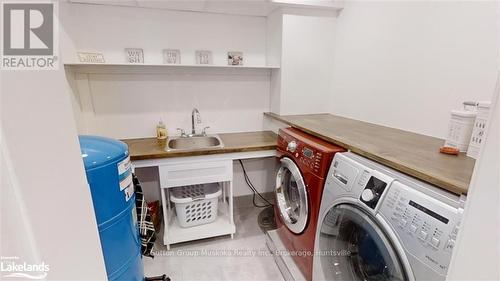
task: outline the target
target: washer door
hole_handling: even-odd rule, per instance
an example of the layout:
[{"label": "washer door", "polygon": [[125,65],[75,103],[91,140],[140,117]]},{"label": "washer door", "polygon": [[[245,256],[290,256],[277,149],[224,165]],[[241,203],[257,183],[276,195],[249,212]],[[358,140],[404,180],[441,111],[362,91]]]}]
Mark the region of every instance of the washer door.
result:
[{"label": "washer door", "polygon": [[307,224],[308,216],[308,209],[307,190],[303,178],[299,169],[295,163],[290,159],[286,157],[281,159],[281,165],[277,173],[276,182],[276,196],[279,212],[282,219],[289,230],[297,234],[302,232]]},{"label": "washer door", "polygon": [[332,207],[322,221],[319,237],[319,245],[321,265],[320,280],[365,281],[378,281],[382,280],[393,281],[399,281],[408,280],[405,270],[397,253],[383,231],[370,215],[361,209],[353,205],[343,204]]}]

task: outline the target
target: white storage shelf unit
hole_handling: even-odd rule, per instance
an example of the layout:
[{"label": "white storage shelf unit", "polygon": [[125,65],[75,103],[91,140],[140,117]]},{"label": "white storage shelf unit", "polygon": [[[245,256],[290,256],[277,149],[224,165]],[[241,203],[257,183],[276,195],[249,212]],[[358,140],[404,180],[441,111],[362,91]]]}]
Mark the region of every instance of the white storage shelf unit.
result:
[{"label": "white storage shelf unit", "polygon": [[223,65],[181,64],[155,64],[139,63],[135,64],[125,63],[65,63],[64,67],[76,73],[93,74],[143,74],[176,73],[180,73],[184,72],[189,73],[195,72],[198,73],[215,74],[219,73],[226,74],[230,73],[241,74],[247,74],[267,72],[268,74],[272,70],[280,69],[280,66],[254,65]]},{"label": "white storage shelf unit", "polygon": [[[232,160],[228,159],[220,160],[211,160],[208,159],[204,160],[175,162],[159,166],[161,194],[164,218],[164,234],[163,241],[169,250],[171,244],[218,236],[225,235],[231,235],[231,239],[236,231],[233,215],[233,171]],[[184,228],[180,226],[177,220],[174,206],[170,200],[170,196],[171,188],[200,184],[209,184],[211,183],[218,183],[222,189],[222,195],[219,199],[217,214],[217,219],[213,222],[205,224]]]}]

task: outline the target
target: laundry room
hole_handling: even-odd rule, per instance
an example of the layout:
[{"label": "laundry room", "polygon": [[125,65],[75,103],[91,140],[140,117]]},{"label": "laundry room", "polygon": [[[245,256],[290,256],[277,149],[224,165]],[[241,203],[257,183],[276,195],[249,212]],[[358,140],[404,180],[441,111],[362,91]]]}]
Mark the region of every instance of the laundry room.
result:
[{"label": "laundry room", "polygon": [[1,127],[0,280],[221,281],[425,281],[500,280],[500,99],[500,1],[220,0],[1,0]]}]

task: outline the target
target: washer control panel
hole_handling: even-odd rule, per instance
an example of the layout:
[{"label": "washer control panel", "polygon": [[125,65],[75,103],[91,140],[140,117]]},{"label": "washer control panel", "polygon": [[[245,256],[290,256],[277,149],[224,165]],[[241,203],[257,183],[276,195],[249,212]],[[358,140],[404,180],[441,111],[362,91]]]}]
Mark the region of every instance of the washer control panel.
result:
[{"label": "washer control panel", "polygon": [[417,191],[395,180],[391,186],[380,208],[380,212],[392,226],[395,231],[399,236],[406,251],[425,264],[433,269],[438,273],[445,276],[447,273],[459,228],[462,213],[458,206],[453,206],[437,200],[427,195]]},{"label": "washer control panel", "polygon": [[318,174],[320,168],[322,156],[322,153],[314,150],[308,146],[304,145],[301,150],[299,157],[299,161],[307,166],[313,171]]},{"label": "washer control panel", "polygon": [[287,135],[283,135],[278,138],[278,146],[285,147],[285,151],[292,156],[295,161],[309,168],[312,172],[316,173],[320,172],[321,163],[323,156],[322,152],[291,136]]},{"label": "washer control panel", "polygon": [[371,175],[365,187],[360,196],[359,200],[365,204],[372,209],[376,209],[375,208],[384,191],[387,186],[387,182],[384,181],[380,179],[373,175]]},{"label": "washer control panel", "polygon": [[338,151],[343,151],[343,149],[310,136],[306,136],[306,134],[295,129],[289,128],[280,130],[278,137],[278,146],[277,150],[289,156],[296,164],[300,165],[303,172],[307,172],[307,170],[317,175],[322,175],[326,174],[334,153]]}]

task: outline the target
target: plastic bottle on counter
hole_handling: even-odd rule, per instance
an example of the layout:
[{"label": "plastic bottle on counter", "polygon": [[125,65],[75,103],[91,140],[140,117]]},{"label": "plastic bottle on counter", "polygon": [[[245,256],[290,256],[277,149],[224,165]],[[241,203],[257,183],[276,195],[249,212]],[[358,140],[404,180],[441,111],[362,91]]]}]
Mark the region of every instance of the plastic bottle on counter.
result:
[{"label": "plastic bottle on counter", "polygon": [[166,126],[160,118],[160,120],[158,124],[157,123],[156,129],[157,139],[159,140],[163,140],[167,139],[168,135],[167,128],[166,130]]}]

